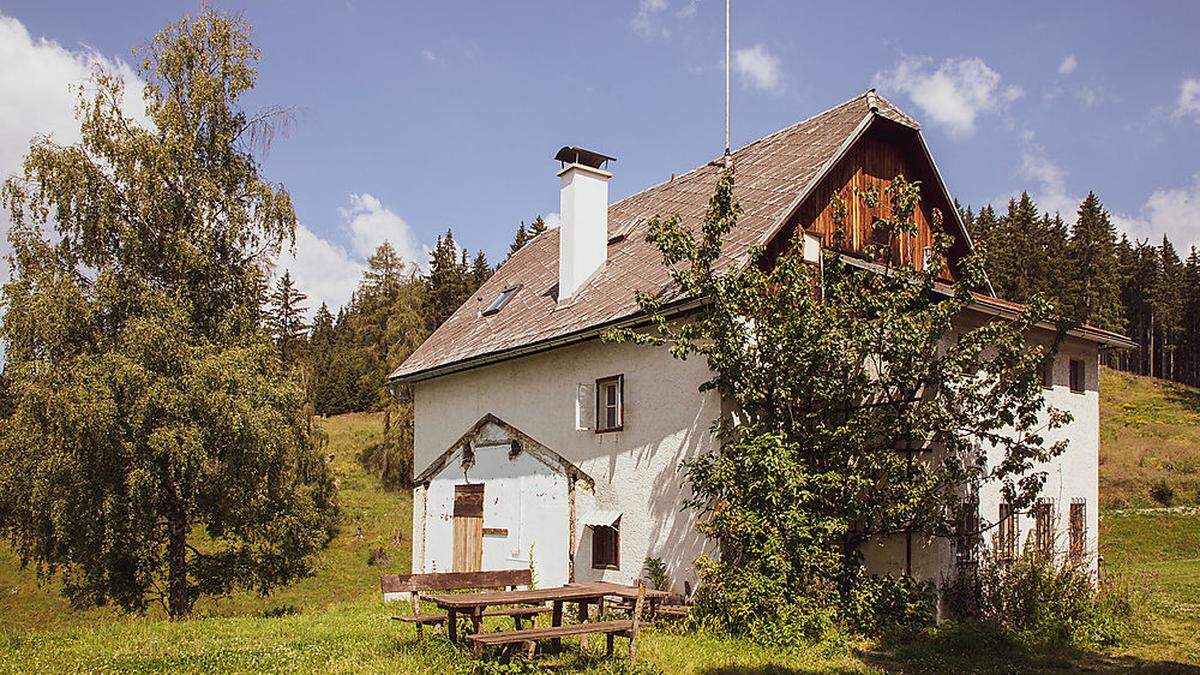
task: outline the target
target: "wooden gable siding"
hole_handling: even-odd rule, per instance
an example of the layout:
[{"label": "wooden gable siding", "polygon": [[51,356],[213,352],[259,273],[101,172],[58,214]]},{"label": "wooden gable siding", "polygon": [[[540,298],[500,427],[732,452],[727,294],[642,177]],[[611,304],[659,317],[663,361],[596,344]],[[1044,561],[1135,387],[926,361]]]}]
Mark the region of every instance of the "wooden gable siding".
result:
[{"label": "wooden gable siding", "polygon": [[[872,242],[874,217],[890,217],[890,201],[884,192],[898,175],[921,182],[921,199],[915,218],[918,228],[916,237],[903,236],[892,244],[893,263],[911,263],[918,269],[924,269],[924,249],[933,245],[934,208],[942,211],[944,228],[958,235],[949,255],[950,266],[940,276],[949,283],[956,279],[955,260],[969,249],[964,235],[956,232],[953,215],[931,167],[920,151],[910,130],[876,125],[856,142],[807,197],[792,221],[772,242],[768,249],[768,260],[782,252],[792,241],[797,225],[820,240],[823,247],[837,248],[849,255],[861,254],[866,246]],[[830,199],[836,194],[840,195],[847,211],[842,226],[845,234],[839,245],[834,206]],[[878,206],[870,209],[854,191],[876,189],[880,197]]]}]

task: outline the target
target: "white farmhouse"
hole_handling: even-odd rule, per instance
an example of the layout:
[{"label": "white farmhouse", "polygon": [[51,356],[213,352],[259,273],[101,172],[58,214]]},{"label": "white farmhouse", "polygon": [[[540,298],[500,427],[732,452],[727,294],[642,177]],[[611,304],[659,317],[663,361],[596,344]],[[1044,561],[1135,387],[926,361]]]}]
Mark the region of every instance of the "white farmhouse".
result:
[{"label": "white farmhouse", "polygon": [[[561,227],[541,234],[519,251],[391,375],[391,382],[411,384],[415,409],[413,572],[533,567],[540,585],[593,580],[630,581],[641,575],[647,556],[664,560],[677,593],[696,583],[692,562],[706,546],[689,511],[680,510],[685,488],[680,466],[685,459],[714,448],[709,426],[722,410],[718,395],[697,390],[710,375],[703,359],[675,360],[663,349],[600,342],[599,335],[610,326],[638,324],[635,290],[661,290],[669,281],[657,250],[643,237],[647,218],[676,214],[686,223],[699,225],[716,181],[720,163],[709,164],[609,205],[609,157],[576,148],[560,150]],[[897,174],[922,181],[921,234],[897,254],[922,265],[934,207],[946,215],[946,228],[957,238],[944,281],[955,281],[955,260],[971,249],[970,241],[914,121],[873,91],[745,146],[732,155],[737,169],[736,196],[745,212],[724,245],[724,257],[737,264],[754,245],[783,246],[801,228],[823,246],[835,246],[829,203],[832,193],[888,184]],[[1074,413],[1073,424],[1055,433],[1070,440],[1069,451],[1049,466],[1044,505],[1022,514],[1009,514],[995,487],[980,496],[980,511],[1010,542],[1035,537],[1092,556],[1098,537],[1098,368],[1100,351],[1131,344],[1119,335],[1085,327],[1072,331],[1045,377],[1048,403]],[[939,579],[953,571],[955,556],[951,543],[908,535],[867,547],[865,555],[872,568]],[[872,212],[851,199],[844,250],[851,256],[868,242]],[[996,298],[980,297],[965,322],[1012,315],[1021,308]],[[682,300],[675,308],[685,317],[690,305]]]}]

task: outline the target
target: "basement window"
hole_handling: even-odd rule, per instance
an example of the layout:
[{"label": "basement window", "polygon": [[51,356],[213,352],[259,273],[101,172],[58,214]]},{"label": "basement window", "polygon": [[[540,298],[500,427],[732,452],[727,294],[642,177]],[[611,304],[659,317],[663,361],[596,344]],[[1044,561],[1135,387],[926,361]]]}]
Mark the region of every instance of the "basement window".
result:
[{"label": "basement window", "polygon": [[518,285],[509,287],[502,291],[490,305],[486,309],[481,312],[481,316],[489,316],[497,313],[509,302],[516,292],[520,290],[521,285]]},{"label": "basement window", "polygon": [[1033,509],[1035,531],[1034,536],[1035,545],[1038,551],[1044,554],[1053,554],[1055,544],[1054,521],[1054,502],[1052,498],[1039,497]]},{"label": "basement window", "polygon": [[1085,365],[1082,360],[1070,359],[1070,390],[1074,393],[1084,393],[1085,381]]},{"label": "basement window", "polygon": [[997,536],[997,549],[998,557],[1002,560],[1013,560],[1017,553],[1019,536],[1017,515],[1011,504],[1003,501],[999,507],[999,518]]},{"label": "basement window", "polygon": [[620,431],[623,427],[623,374],[596,380],[596,421],[595,428],[597,433]]},{"label": "basement window", "polygon": [[1082,564],[1087,558],[1086,509],[1086,499],[1077,497],[1071,499],[1069,514],[1069,551],[1070,561],[1074,564]]}]

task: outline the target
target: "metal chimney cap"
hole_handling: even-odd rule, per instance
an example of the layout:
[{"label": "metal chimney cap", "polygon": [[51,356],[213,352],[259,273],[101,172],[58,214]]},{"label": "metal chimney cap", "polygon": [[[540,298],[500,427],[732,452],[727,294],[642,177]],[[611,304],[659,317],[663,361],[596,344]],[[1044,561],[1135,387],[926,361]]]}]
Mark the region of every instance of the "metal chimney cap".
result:
[{"label": "metal chimney cap", "polygon": [[571,146],[564,146],[557,153],[554,158],[564,164],[576,163],[598,169],[602,168],[608,161],[616,161],[616,158],[582,148]]}]

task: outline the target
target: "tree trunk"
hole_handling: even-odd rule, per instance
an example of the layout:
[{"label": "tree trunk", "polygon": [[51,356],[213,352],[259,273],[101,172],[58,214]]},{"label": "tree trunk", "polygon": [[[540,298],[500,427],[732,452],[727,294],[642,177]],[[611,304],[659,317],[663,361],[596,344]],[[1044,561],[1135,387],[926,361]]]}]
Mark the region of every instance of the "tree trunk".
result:
[{"label": "tree trunk", "polygon": [[168,573],[168,610],[170,618],[178,619],[187,615],[190,611],[187,575],[187,542],[188,526],[187,517],[172,490],[171,491],[168,508],[168,549],[167,553]]}]

